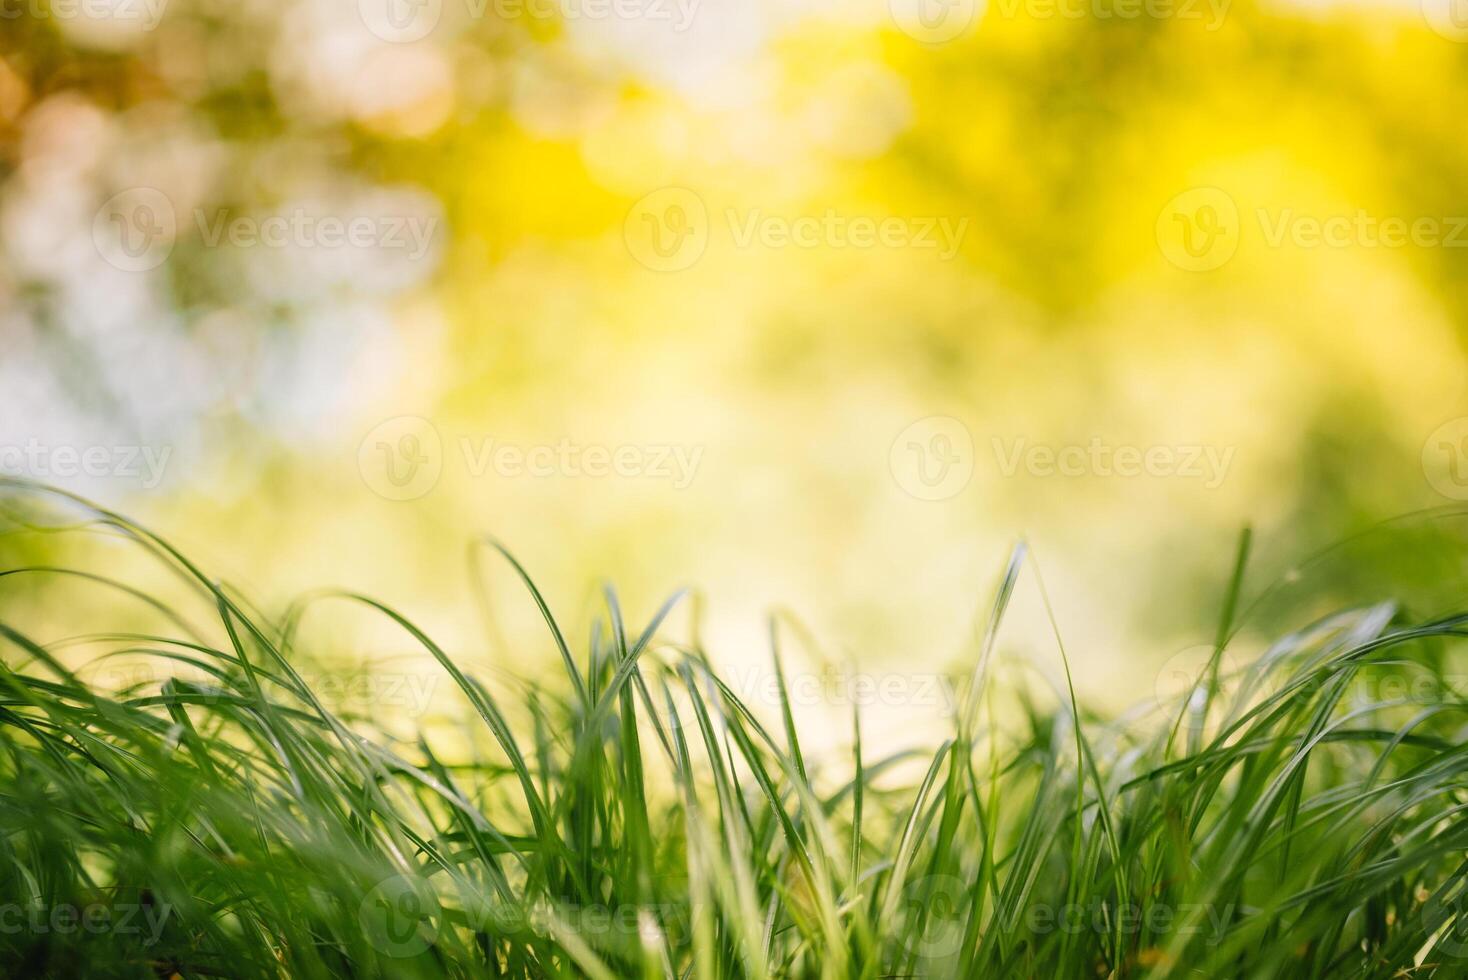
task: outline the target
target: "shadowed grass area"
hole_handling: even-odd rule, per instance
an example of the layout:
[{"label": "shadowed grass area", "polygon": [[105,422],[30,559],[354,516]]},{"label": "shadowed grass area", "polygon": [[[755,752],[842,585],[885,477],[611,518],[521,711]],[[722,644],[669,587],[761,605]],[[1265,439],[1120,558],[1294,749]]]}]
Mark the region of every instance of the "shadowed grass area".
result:
[{"label": "shadowed grass area", "polygon": [[[1010,679],[995,650],[1005,608],[1027,563],[1022,548],[1006,564],[956,706],[950,740],[920,751],[865,742],[854,710],[848,753],[804,753],[773,626],[776,704],[750,704],[714,670],[702,648],[659,638],[677,596],[645,623],[629,627],[612,591],[586,649],[574,651],[527,574],[498,546],[541,609],[566,676],[527,687],[512,701],[466,672],[408,619],[374,599],[348,595],[426,649],[477,719],[472,752],[392,737],[366,719],[332,711],[306,678],[299,626],[319,595],[269,619],[147,530],[73,497],[7,483],[8,520],[55,523],[56,506],[83,516],[62,533],[118,536],[178,571],[197,607],[176,610],[97,569],[4,568],[0,590],[29,579],[32,597],[63,576],[149,612],[168,630],[41,637],[0,621],[0,961],[15,975],[235,977],[1110,977],[1462,976],[1468,955],[1464,867],[1468,840],[1464,699],[1451,669],[1468,617],[1405,623],[1390,604],[1345,611],[1298,629],[1242,669],[1225,658],[1244,580],[1249,537],[1242,539],[1212,651],[1174,699],[1111,721],[1078,710],[1068,681],[1044,698]],[[157,664],[146,680],[107,688],[64,654],[79,643]]]}]

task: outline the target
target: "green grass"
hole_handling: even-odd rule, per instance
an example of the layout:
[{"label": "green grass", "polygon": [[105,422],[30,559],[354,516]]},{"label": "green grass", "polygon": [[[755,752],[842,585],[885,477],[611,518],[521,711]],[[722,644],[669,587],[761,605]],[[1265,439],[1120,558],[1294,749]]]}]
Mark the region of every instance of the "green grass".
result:
[{"label": "green grass", "polygon": [[[1462,921],[1468,792],[1462,689],[1451,670],[1468,617],[1408,623],[1389,605],[1343,611],[1284,636],[1255,662],[1233,671],[1223,655],[1243,616],[1247,534],[1223,586],[1215,652],[1178,698],[1110,720],[1079,710],[1067,677],[1050,690],[1001,657],[1004,608],[1031,564],[1019,549],[1003,569],[944,744],[922,747],[873,744],[853,711],[847,751],[813,753],[781,668],[775,703],[747,704],[698,648],[659,635],[675,599],[645,622],[629,624],[612,591],[586,649],[573,648],[528,576],[492,543],[480,557],[509,560],[543,615],[565,676],[491,690],[393,608],[361,596],[336,597],[387,619],[430,654],[476,721],[451,752],[427,739],[393,739],[370,718],[333,714],[305,680],[301,618],[322,596],[266,618],[150,532],[72,497],[9,485],[10,530],[66,510],[83,516],[63,534],[117,537],[173,568],[192,592],[191,609],[174,608],[95,569],[6,568],[0,578],[6,609],[43,601],[63,584],[99,591],[122,625],[113,633],[37,637],[0,621],[0,963],[14,975],[237,977],[1122,977],[1464,976],[1468,923]],[[122,690],[101,690],[69,662],[76,648],[156,661],[155,679]],[[773,665],[793,630],[771,628]],[[135,631],[138,609],[166,627]]]}]

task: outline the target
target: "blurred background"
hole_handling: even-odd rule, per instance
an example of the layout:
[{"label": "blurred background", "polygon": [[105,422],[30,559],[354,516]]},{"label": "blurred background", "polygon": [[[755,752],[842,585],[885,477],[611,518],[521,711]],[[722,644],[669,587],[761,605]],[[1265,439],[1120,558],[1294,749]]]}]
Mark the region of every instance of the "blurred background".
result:
[{"label": "blurred background", "polygon": [[[637,622],[681,584],[701,590],[703,631],[725,661],[765,661],[765,614],[786,607],[805,620],[827,656],[881,670],[942,664],[963,651],[1010,545],[1023,536],[1037,555],[1080,686],[1093,698],[1123,704],[1150,693],[1159,663],[1211,637],[1241,526],[1256,529],[1250,596],[1280,583],[1256,613],[1259,630],[1297,624],[1334,605],[1396,596],[1424,615],[1462,605],[1462,521],[1419,512],[1468,500],[1468,8],[1459,0],[359,0],[0,0],[0,469],[73,489],[136,516],[271,610],[313,586],[341,585],[384,597],[471,662],[532,674],[553,650],[503,568],[484,569],[503,643],[487,647],[473,599],[467,545],[489,532],[513,549],[579,638],[602,578],[615,581]],[[1035,589],[1017,597],[1015,644],[1054,656]],[[357,621],[333,639],[402,643]],[[9,536],[5,560],[46,545]]]}]

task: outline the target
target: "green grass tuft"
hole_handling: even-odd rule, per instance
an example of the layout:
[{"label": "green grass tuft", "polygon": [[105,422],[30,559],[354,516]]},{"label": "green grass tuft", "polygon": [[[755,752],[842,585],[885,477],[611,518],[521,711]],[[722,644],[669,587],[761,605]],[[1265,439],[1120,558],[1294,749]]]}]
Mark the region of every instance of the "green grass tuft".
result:
[{"label": "green grass tuft", "polygon": [[[677,596],[640,628],[628,624],[612,591],[586,649],[575,651],[528,575],[499,545],[544,616],[566,677],[507,696],[466,671],[402,614],[367,596],[335,596],[383,617],[429,654],[475,718],[460,747],[391,736],[371,718],[332,711],[307,679],[300,623],[319,595],[272,619],[261,615],[145,528],[72,497],[10,483],[11,520],[40,520],[42,496],[83,515],[65,534],[104,533],[161,560],[188,584],[192,608],[178,608],[95,570],[13,567],[0,574],[8,609],[39,600],[63,578],[102,592],[124,626],[105,634],[40,637],[0,619],[0,960],[13,975],[153,977],[591,977],[595,978],[974,977],[1462,977],[1468,960],[1468,921],[1464,921],[1468,786],[1462,689],[1451,669],[1468,616],[1410,623],[1388,605],[1348,610],[1300,627],[1242,669],[1228,667],[1249,547],[1240,544],[1211,658],[1175,699],[1111,720],[1087,713],[1068,681],[1049,692],[1015,681],[997,649],[1006,604],[1031,561],[1018,550],[1005,567],[946,742],[923,751],[874,744],[854,710],[849,753],[815,751],[790,692],[780,627],[770,628],[775,704],[751,704],[715,671],[699,643],[670,643],[658,633]],[[106,687],[68,655],[77,647],[156,663],[146,682]],[[163,627],[134,631],[137,607]]]}]

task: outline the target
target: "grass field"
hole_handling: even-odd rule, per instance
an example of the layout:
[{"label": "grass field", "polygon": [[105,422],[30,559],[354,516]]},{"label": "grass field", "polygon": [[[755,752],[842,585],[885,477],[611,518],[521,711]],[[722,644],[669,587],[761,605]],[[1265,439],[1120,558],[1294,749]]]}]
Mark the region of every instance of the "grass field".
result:
[{"label": "grass field", "polygon": [[[189,584],[194,608],[177,609],[98,568],[4,568],[5,606],[59,587],[92,589],[130,625],[143,610],[165,629],[39,636],[0,621],[0,960],[13,975],[167,977],[1110,977],[1454,977],[1464,975],[1468,776],[1462,689],[1452,670],[1468,616],[1413,623],[1387,601],[1306,623],[1242,667],[1223,654],[1243,617],[1248,541],[1220,561],[1218,642],[1178,697],[1114,718],[1095,716],[1063,678],[1054,691],[1002,655],[1004,609],[1030,564],[1021,548],[1003,566],[971,658],[953,678],[959,696],[948,741],[926,746],[873,744],[853,710],[845,752],[803,752],[801,712],[785,697],[754,705],[721,679],[702,648],[659,634],[678,597],[644,622],[630,622],[609,590],[599,628],[574,648],[526,573],[491,542],[477,552],[520,573],[564,665],[561,677],[490,688],[388,604],[348,595],[428,651],[478,720],[465,749],[390,736],[370,718],[332,712],[310,683],[300,621],[321,595],[267,617],[146,529],[71,497],[8,485],[7,527],[67,520],[63,536],[104,534],[157,557]],[[93,657],[148,658],[159,666],[147,682],[106,690],[72,656],[79,647]],[[781,648],[799,632],[772,626],[770,657],[787,691]]]}]

